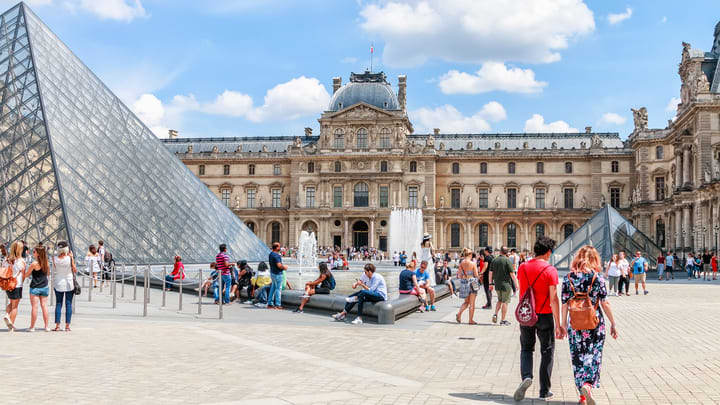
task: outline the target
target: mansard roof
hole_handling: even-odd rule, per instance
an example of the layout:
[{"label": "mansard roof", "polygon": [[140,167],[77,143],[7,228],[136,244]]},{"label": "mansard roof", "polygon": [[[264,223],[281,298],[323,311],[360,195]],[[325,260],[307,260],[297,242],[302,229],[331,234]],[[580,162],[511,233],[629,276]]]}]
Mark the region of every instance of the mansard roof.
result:
[{"label": "mansard roof", "polygon": [[218,147],[218,153],[232,153],[237,151],[238,147],[242,147],[242,152],[262,152],[264,146],[267,152],[287,152],[288,148],[294,144],[295,140],[299,138],[304,146],[315,142],[320,138],[317,136],[267,136],[263,137],[219,137],[197,138],[184,138],[162,139],[166,146],[172,153],[184,153],[188,152],[188,147],[192,146],[193,153],[207,153],[212,152],[214,147]]},{"label": "mansard roof", "polygon": [[[497,149],[495,144],[499,143],[499,149],[558,149],[590,149],[594,138],[602,140],[602,148],[624,148],[625,146],[618,133],[490,133],[486,134],[442,134],[434,135],[436,149],[440,149],[441,142],[446,150],[467,150],[470,141],[474,150]],[[416,134],[407,137],[416,140],[428,138],[431,134]]]}]

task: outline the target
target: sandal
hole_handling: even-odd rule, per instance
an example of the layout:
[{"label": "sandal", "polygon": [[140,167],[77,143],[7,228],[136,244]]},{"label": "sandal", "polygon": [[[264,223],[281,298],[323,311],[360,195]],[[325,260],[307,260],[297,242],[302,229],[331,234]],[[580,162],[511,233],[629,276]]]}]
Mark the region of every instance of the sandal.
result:
[{"label": "sandal", "polygon": [[57,326],[53,329],[51,330],[53,331],[61,331],[60,327],[58,326]]},{"label": "sandal", "polygon": [[461,323],[461,319],[460,314],[457,314],[456,317],[456,321],[457,323]]},{"label": "sandal", "polygon": [[65,330],[66,332],[70,332],[71,330],[69,326],[66,326]]},{"label": "sandal", "polygon": [[476,325],[478,324],[474,321],[469,321],[468,324],[471,325]]}]

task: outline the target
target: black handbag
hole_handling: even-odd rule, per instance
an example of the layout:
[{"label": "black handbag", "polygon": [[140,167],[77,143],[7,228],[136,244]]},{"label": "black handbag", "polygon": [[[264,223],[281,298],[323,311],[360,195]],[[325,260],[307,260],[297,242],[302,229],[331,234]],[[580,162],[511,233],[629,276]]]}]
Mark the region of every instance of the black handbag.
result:
[{"label": "black handbag", "polygon": [[79,296],[81,293],[81,287],[77,280],[75,273],[73,273],[73,281],[74,289],[73,291],[74,295]]}]

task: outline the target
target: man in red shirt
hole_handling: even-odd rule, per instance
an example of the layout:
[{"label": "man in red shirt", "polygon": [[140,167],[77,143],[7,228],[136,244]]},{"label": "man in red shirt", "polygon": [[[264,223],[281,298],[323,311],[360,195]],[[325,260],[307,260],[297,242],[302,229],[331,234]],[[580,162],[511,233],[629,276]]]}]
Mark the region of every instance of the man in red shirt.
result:
[{"label": "man in red shirt", "polygon": [[537,337],[540,342],[541,359],[539,372],[540,386],[539,395],[540,399],[548,400],[552,398],[553,394],[550,390],[553,364],[555,337],[562,339],[565,334],[560,322],[559,301],[557,293],[558,277],[557,269],[547,263],[557,242],[543,235],[536,242],[534,246],[535,258],[522,264],[518,270],[519,296],[523,297],[529,287],[533,289],[535,304],[535,311],[539,318],[534,326],[520,326],[521,360],[521,383],[515,392],[514,399],[520,401],[525,398],[525,393],[532,383],[533,375],[533,354]]}]

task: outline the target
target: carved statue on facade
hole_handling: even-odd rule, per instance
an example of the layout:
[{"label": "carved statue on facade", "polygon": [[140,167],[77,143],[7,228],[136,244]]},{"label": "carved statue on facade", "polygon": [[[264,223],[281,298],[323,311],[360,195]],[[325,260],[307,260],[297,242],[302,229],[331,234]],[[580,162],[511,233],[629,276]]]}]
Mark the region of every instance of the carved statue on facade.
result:
[{"label": "carved statue on facade", "polygon": [[264,197],[261,195],[259,199],[259,207],[262,208],[264,207]]},{"label": "carved statue on facade", "polygon": [[704,175],[704,180],[706,183],[710,183],[711,181],[711,173],[710,168],[708,164],[705,164],[704,171],[703,169]]},{"label": "carved statue on facade", "polygon": [[581,208],[583,209],[587,209],[588,207],[588,203],[586,197],[583,195],[581,199]]},{"label": "carved statue on facade", "polygon": [[523,207],[524,209],[528,209],[529,207],[529,196],[526,194],[524,197],[523,203]]},{"label": "carved statue on facade", "polygon": [[426,193],[424,196],[423,194],[423,200],[422,198],[423,203],[423,207],[428,207],[428,198]]},{"label": "carved statue on facade", "polygon": [[603,142],[599,136],[597,135],[593,135],[591,139],[591,148],[595,149],[604,147],[603,146]]},{"label": "carved statue on facade", "polygon": [[558,201],[557,196],[555,196],[553,197],[553,201],[552,203],[553,209],[557,209],[558,207]]},{"label": "carved statue on facade", "polygon": [[496,195],[495,202],[495,208],[498,209],[500,208],[501,199],[499,195]]},{"label": "carved statue on facade", "polygon": [[268,151],[268,149],[266,145],[263,145],[262,148],[262,152],[263,152],[267,153]]},{"label": "carved statue on facade", "polygon": [[713,178],[716,179],[720,179],[720,163],[714,156],[712,160],[712,164]]},{"label": "carved statue on facade", "polygon": [[710,84],[708,80],[706,75],[701,71],[698,75],[698,77],[696,83],[696,93],[700,93],[709,92],[710,88]]},{"label": "carved statue on facade", "polygon": [[445,206],[445,198],[446,197],[442,196],[440,198],[440,208],[444,208]]},{"label": "carved statue on facade", "polygon": [[296,137],[294,141],[294,147],[300,148],[302,145],[302,139],[301,141],[300,137]]},{"label": "carved statue on facade", "polygon": [[466,202],[466,207],[471,208],[469,207],[473,207],[472,206],[473,201],[471,196],[468,196]]},{"label": "carved statue on facade", "polygon": [[240,208],[240,196],[238,195],[236,195],[234,199],[235,205],[234,203],[235,208]]},{"label": "carved statue on facade", "polygon": [[429,147],[434,147],[435,143],[435,138],[431,135],[426,138],[426,146]]},{"label": "carved statue on facade", "polygon": [[636,131],[643,130],[648,128],[648,113],[646,107],[642,107],[638,109],[630,109],[633,113],[634,122],[634,126]]},{"label": "carved statue on facade", "polygon": [[606,205],[606,201],[604,193],[602,196],[601,194],[600,205],[601,208],[605,206]]}]

